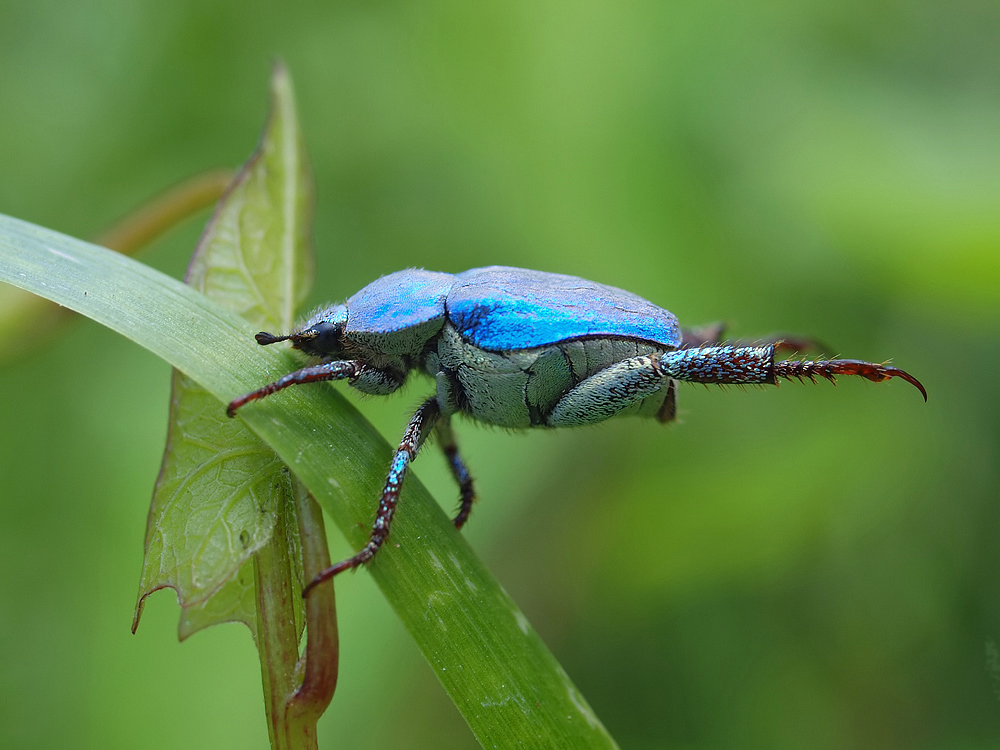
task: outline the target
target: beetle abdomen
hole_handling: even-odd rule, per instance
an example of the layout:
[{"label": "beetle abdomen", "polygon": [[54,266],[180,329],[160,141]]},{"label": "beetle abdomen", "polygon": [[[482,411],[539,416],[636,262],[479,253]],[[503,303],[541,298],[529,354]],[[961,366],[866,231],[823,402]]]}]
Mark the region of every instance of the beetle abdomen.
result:
[{"label": "beetle abdomen", "polygon": [[[556,345],[509,352],[493,352],[483,349],[468,341],[449,323],[441,329],[436,350],[425,359],[424,369],[437,379],[438,398],[445,414],[462,412],[484,423],[511,428],[523,428],[548,424],[548,417],[559,401],[580,382],[624,359],[664,351],[664,348],[631,339],[608,338],[575,340]],[[631,414],[655,415],[659,404],[643,409],[638,405],[626,412]]]}]

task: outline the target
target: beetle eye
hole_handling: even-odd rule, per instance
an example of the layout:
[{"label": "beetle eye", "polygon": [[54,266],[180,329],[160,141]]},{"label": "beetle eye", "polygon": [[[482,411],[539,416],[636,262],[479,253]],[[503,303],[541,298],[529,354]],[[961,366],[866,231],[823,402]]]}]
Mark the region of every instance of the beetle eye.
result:
[{"label": "beetle eye", "polygon": [[293,347],[311,355],[317,356],[336,355],[341,351],[341,337],[343,330],[343,322],[321,321],[292,336]]}]

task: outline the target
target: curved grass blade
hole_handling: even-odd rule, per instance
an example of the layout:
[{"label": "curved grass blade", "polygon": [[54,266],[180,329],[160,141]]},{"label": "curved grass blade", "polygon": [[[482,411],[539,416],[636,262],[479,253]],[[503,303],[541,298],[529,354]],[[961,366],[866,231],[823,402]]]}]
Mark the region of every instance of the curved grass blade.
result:
[{"label": "curved grass blade", "polygon": [[[615,747],[613,740],[518,608],[481,563],[415,477],[409,477],[394,524],[392,541],[367,570],[382,590],[480,742],[489,747],[529,746],[570,748]],[[254,328],[196,291],[133,260],[22,221],[0,215],[0,278],[71,307],[138,342],[194,379],[222,403],[296,367],[289,354],[258,347],[253,343]],[[278,453],[334,520],[351,543],[359,548],[365,540],[390,453],[388,443],[331,387],[291,389],[241,413],[241,418]]]}]

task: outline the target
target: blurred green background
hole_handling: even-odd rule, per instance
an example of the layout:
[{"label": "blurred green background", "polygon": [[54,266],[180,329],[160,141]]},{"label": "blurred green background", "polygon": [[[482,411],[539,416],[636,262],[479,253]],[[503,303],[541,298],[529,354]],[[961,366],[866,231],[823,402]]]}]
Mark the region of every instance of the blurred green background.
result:
[{"label": "blurred green background", "polygon": [[[632,290],[673,310],[687,325],[726,319],[738,337],[792,330],[818,337],[843,356],[893,361],[924,381],[930,402],[901,381],[745,390],[682,387],[679,425],[623,420],[591,429],[517,435],[459,423],[459,435],[481,496],[467,534],[624,748],[983,748],[1000,746],[1000,394],[1000,4],[980,2],[774,3],[298,2],[279,10],[248,2],[0,3],[0,211],[82,237],[91,237],[165,187],[205,168],[239,165],[251,152],[265,117],[270,61],[281,55],[292,72],[317,186],[315,303],[344,298],[381,274],[409,266],[454,271],[494,262],[576,274]],[[258,664],[246,629],[225,625],[176,643],[177,607],[170,592],[151,596],[138,635],[130,635],[147,507],[165,436],[169,369],[151,354],[84,319],[24,352],[35,329],[4,330],[0,392],[0,747],[267,747]],[[466,748],[475,742],[366,574],[337,579],[343,655],[339,690],[320,727],[323,747]],[[430,385],[414,381],[403,395],[359,404],[391,442]],[[205,218],[184,225],[141,255],[145,262],[180,277]],[[415,469],[449,510],[457,496],[440,455],[431,450]],[[333,557],[349,551],[332,529]]]}]

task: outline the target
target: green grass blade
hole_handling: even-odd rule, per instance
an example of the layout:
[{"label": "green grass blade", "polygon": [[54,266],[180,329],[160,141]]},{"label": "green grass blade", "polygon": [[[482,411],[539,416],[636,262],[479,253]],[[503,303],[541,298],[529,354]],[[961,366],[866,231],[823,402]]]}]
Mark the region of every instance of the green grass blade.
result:
[{"label": "green grass blade", "polygon": [[[482,745],[490,747],[614,747],[614,742],[523,615],[474,554],[421,484],[411,476],[405,486],[391,541],[364,574],[373,576]],[[184,284],[121,255],[16,219],[0,216],[0,278],[78,311],[138,342],[190,377],[223,403],[297,366],[289,354],[256,346],[252,338],[255,328]],[[356,548],[365,541],[390,454],[388,443],[331,387],[294,388],[240,411],[240,417],[277,452],[314,495]]]}]

